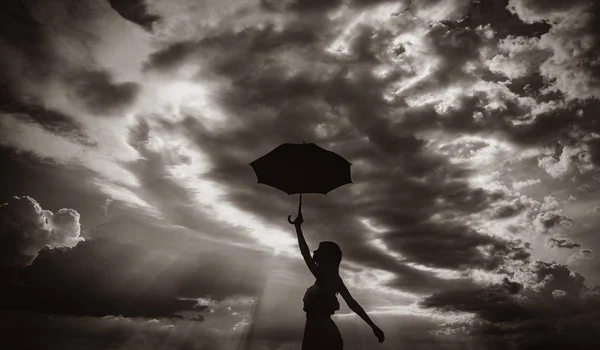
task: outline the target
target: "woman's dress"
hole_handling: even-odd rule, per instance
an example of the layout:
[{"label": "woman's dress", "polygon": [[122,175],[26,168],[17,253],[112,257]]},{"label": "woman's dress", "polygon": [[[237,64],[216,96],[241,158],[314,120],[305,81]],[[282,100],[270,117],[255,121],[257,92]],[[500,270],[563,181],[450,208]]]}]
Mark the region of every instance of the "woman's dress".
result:
[{"label": "woman's dress", "polygon": [[334,288],[325,288],[316,281],[312,286],[307,289],[303,299],[304,305],[303,309],[306,313],[307,318],[303,337],[302,350],[343,350],[343,343],[341,335],[336,325],[331,317],[340,306],[336,296]]}]

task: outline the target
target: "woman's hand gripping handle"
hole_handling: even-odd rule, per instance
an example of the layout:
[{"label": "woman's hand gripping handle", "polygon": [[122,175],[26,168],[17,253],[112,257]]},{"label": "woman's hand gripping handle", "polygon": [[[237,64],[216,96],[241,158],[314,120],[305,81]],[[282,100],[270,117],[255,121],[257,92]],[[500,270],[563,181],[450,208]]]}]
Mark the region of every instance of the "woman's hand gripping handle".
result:
[{"label": "woman's hand gripping handle", "polygon": [[288,216],[288,222],[298,227],[303,223],[303,218],[301,210],[302,204],[302,194],[301,192],[299,199],[298,211],[296,219],[292,221],[291,219],[291,215]]}]

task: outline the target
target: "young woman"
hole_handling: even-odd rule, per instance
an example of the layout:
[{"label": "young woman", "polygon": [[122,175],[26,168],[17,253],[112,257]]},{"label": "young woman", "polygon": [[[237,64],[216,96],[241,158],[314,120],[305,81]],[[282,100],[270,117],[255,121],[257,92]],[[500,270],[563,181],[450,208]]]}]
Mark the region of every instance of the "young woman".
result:
[{"label": "young woman", "polygon": [[316,279],[315,283],[307,289],[303,299],[304,305],[303,309],[306,313],[306,321],[302,346],[302,350],[343,350],[343,342],[340,332],[331,317],[339,307],[339,303],[335,294],[341,294],[350,309],[360,316],[371,327],[380,344],[384,341],[384,333],[372,321],[358,302],[354,300],[339,275],[339,267],[343,253],[335,242],[321,242],[311,258],[309,249],[302,232],[301,226],[304,220],[300,212],[298,216],[293,222],[289,216],[288,221],[294,225],[296,229],[300,251],[309,269]]}]

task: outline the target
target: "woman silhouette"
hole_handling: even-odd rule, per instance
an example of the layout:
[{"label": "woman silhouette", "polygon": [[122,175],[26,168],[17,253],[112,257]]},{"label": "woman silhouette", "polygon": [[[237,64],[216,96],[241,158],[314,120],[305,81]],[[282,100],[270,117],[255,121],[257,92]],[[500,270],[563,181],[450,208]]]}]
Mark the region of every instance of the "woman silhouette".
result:
[{"label": "woman silhouette", "polygon": [[302,350],[343,350],[343,342],[340,332],[331,317],[339,307],[339,303],[335,294],[341,294],[350,309],[360,316],[371,327],[380,344],[384,341],[384,333],[372,321],[358,302],[354,300],[339,275],[339,266],[342,257],[342,253],[337,243],[325,241],[320,243],[318,249],[314,251],[311,258],[309,248],[304,238],[301,227],[303,220],[300,209],[298,216],[293,222],[289,216],[288,221],[294,225],[296,229],[300,251],[309,269],[316,279],[315,283],[307,289],[303,299],[304,305],[303,309],[306,313],[306,320],[302,346]]}]

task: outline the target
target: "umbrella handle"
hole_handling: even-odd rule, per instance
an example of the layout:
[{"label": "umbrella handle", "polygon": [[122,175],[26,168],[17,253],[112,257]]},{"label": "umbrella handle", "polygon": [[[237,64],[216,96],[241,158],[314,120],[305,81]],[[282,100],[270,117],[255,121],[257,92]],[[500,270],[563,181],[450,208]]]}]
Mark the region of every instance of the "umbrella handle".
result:
[{"label": "umbrella handle", "polygon": [[[302,193],[300,193],[299,199],[298,212],[297,217],[302,216],[301,208],[302,206]],[[295,224],[294,221],[291,220],[291,215],[288,215],[288,222],[291,224]]]}]

